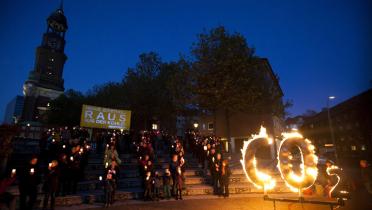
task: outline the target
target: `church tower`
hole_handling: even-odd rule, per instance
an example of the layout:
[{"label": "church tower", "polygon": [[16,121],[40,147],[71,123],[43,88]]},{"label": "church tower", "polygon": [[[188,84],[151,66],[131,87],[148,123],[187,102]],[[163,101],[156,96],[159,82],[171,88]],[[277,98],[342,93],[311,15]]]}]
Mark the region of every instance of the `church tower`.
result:
[{"label": "church tower", "polygon": [[60,7],[47,18],[47,27],[46,31],[43,35],[42,42],[40,46],[36,50],[34,69],[30,71],[29,75],[23,86],[23,93],[25,97],[24,106],[22,116],[22,121],[41,121],[45,112],[50,105],[49,102],[56,98],[64,92],[63,68],[67,58],[64,52],[65,44],[65,34],[67,30],[67,21],[63,9],[63,4],[61,3]]}]

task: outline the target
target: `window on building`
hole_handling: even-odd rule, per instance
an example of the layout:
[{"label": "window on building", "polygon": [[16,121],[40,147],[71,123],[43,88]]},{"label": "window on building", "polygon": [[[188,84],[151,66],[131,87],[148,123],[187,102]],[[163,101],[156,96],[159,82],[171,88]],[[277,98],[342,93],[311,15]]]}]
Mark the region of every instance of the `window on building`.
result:
[{"label": "window on building", "polygon": [[366,146],[364,145],[362,145],[361,148],[362,151],[365,151],[366,150]]},{"label": "window on building", "polygon": [[157,130],[158,129],[158,125],[156,124],[152,124],[152,128],[153,130]]},{"label": "window on building", "polygon": [[352,145],[351,148],[352,151],[356,151],[357,147],[354,145]]},{"label": "window on building", "polygon": [[208,130],[213,130],[214,128],[214,124],[212,123],[208,123]]}]

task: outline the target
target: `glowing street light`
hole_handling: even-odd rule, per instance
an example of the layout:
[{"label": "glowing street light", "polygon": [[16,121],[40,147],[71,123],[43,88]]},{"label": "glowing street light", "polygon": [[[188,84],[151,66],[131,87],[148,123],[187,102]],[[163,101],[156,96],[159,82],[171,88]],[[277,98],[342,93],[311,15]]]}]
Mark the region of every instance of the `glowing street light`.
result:
[{"label": "glowing street light", "polygon": [[194,123],[193,125],[195,129],[197,129],[199,125],[198,123]]},{"label": "glowing street light", "polygon": [[327,99],[327,111],[329,126],[331,136],[332,144],[334,145],[335,155],[336,162],[338,162],[337,147],[336,148],[334,133],[332,123],[330,111],[330,101],[336,98],[335,96],[329,96]]}]

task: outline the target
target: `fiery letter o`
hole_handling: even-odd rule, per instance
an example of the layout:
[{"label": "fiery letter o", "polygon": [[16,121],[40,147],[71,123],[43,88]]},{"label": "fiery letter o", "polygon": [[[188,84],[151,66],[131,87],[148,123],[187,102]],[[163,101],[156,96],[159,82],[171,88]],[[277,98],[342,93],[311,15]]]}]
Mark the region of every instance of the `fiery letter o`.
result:
[{"label": "fiery letter o", "polygon": [[[284,138],[281,143],[278,152],[278,168],[284,181],[291,190],[296,191],[307,188],[311,187],[314,183],[317,177],[317,163],[318,159],[314,151],[314,147],[309,140],[303,138],[300,134],[296,133],[283,133]],[[292,156],[290,149],[295,146],[300,150],[301,156],[301,175],[298,175],[293,171],[291,162]]]}]

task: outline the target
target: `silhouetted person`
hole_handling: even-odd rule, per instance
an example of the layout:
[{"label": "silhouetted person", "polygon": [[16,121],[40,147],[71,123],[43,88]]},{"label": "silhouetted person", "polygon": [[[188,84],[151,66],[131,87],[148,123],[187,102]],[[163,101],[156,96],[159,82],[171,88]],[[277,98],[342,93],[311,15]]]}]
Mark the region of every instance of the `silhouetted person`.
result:
[{"label": "silhouetted person", "polygon": [[176,200],[180,199],[180,200],[184,199],[182,197],[183,179],[182,174],[181,167],[178,166],[176,172]]},{"label": "silhouetted person", "polygon": [[155,171],[155,176],[153,178],[154,182],[153,187],[153,194],[154,200],[155,198],[158,202],[160,198],[160,192],[162,184],[162,178],[159,176],[158,171]]},{"label": "silhouetted person", "polygon": [[113,177],[115,174],[116,173],[115,170],[108,169],[106,175],[104,183],[105,202],[105,206],[106,208],[112,205],[112,203],[114,199],[114,194],[115,182]]},{"label": "silhouetted person", "polygon": [[153,180],[151,176],[151,172],[147,172],[144,180],[144,201],[151,200],[152,200],[153,196],[152,195],[152,190]]},{"label": "silhouetted person", "polygon": [[62,154],[60,157],[59,161],[59,165],[58,165],[60,173],[59,184],[59,189],[58,187],[59,195],[60,195],[64,196],[70,193],[71,181],[71,174],[70,165],[68,161],[67,156],[66,154]]},{"label": "silhouetted person", "polygon": [[1,177],[0,180],[0,205],[3,204],[5,204],[8,209],[11,210],[15,210],[15,208],[16,200],[14,195],[8,192],[7,193],[7,188],[15,181],[16,177],[16,172],[14,168],[11,173],[10,177]]},{"label": "silhouetted person", "polygon": [[171,175],[169,169],[165,169],[165,174],[163,176],[163,190],[164,198],[166,199],[170,199],[171,197],[171,184],[170,186],[171,179]]},{"label": "silhouetted person", "polygon": [[35,156],[33,156],[30,161],[28,165],[21,171],[20,178],[19,188],[20,194],[20,209],[25,210],[32,210],[37,197],[37,187],[40,183],[41,179],[40,172],[40,170],[38,166],[38,158]]},{"label": "silhouetted person", "polygon": [[177,180],[176,182],[177,174],[178,161],[178,157],[177,155],[173,155],[172,158],[172,160],[170,164],[169,168],[171,175],[173,183],[172,188],[172,194],[175,195],[176,193],[176,186]]},{"label": "silhouetted person", "polygon": [[43,207],[44,210],[46,209],[50,198],[50,204],[51,210],[54,210],[55,206],[55,198],[56,194],[59,184],[59,178],[60,172],[58,166],[58,162],[54,159],[50,164],[49,162],[48,170],[45,175],[43,190],[45,194],[44,198]]},{"label": "silhouetted person", "polygon": [[223,160],[221,165],[220,174],[220,183],[221,185],[220,190],[220,194],[224,196],[225,197],[229,197],[229,183],[231,172],[229,167],[228,162],[227,160]]},{"label": "silhouetted person", "polygon": [[362,181],[365,188],[368,192],[370,194],[372,194],[372,170],[370,166],[369,166],[367,161],[366,160],[362,160],[360,161],[361,175]]}]

